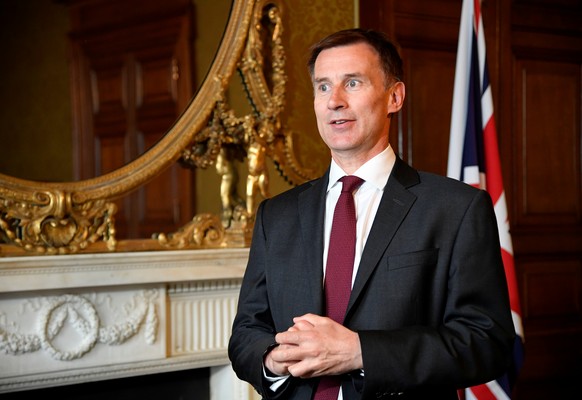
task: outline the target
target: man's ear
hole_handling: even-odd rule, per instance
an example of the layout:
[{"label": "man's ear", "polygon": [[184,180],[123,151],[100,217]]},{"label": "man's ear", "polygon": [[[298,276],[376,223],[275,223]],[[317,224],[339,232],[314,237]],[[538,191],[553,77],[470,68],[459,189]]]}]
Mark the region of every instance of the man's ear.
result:
[{"label": "man's ear", "polygon": [[405,96],[405,86],[403,82],[400,81],[393,84],[389,90],[390,91],[389,96],[388,112],[389,114],[398,112],[402,107],[404,102]]}]

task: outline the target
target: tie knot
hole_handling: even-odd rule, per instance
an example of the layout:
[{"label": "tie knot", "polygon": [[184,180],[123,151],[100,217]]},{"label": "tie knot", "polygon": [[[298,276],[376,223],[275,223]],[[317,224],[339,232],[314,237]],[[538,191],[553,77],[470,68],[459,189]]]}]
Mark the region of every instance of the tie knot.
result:
[{"label": "tie knot", "polygon": [[364,181],[364,180],[356,176],[351,175],[347,175],[339,179],[343,183],[342,188],[342,192],[352,192],[360,186]]}]

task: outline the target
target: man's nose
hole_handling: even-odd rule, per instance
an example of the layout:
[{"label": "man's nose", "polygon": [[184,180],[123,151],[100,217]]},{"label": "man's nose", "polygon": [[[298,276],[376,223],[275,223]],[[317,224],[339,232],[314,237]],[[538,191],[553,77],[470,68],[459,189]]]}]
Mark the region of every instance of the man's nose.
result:
[{"label": "man's nose", "polygon": [[328,104],[328,108],[332,110],[336,110],[347,106],[347,103],[344,91],[340,88],[337,88],[332,91],[329,97]]}]

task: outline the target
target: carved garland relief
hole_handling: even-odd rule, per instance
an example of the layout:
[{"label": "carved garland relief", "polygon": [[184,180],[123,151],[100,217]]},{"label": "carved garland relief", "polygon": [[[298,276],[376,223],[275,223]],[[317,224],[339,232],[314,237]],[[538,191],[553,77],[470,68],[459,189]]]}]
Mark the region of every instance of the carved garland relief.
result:
[{"label": "carved garland relief", "polygon": [[[6,316],[0,315],[0,352],[10,355],[17,355],[36,352],[42,350],[48,353],[52,359],[62,361],[71,361],[81,358],[93,349],[97,344],[120,345],[136,335],[143,326],[145,342],[150,345],[155,343],[159,324],[156,305],[158,294],[156,290],[144,291],[136,296],[130,304],[125,305],[126,318],[111,326],[104,326],[94,303],[86,297],[72,294],[66,294],[56,297],[46,297],[40,298],[35,302],[29,301],[21,307],[38,313],[37,319],[38,325],[36,332],[19,332],[14,322],[6,320]],[[67,325],[77,333],[78,342],[67,348],[57,343],[57,338],[65,329]]]}]

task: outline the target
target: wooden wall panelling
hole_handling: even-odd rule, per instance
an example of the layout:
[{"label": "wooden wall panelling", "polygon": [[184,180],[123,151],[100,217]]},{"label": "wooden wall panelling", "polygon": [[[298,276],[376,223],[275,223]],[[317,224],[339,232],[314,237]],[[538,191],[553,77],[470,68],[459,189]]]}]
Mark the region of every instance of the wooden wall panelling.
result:
[{"label": "wooden wall panelling", "polygon": [[512,234],[522,298],[525,339],[525,361],[517,389],[518,398],[527,399],[560,398],[575,389],[576,382],[582,375],[582,253],[581,112],[582,30],[582,4],[578,1],[565,0],[558,2],[540,0],[535,2],[515,1],[512,5],[507,41],[510,51],[511,92],[507,92],[512,112],[511,126],[513,134],[510,152],[513,161],[512,176]]},{"label": "wooden wall panelling", "polygon": [[401,112],[406,116],[404,145],[406,150],[405,157],[407,161],[419,169],[436,173],[446,176],[447,159],[449,140],[449,130],[453,90],[455,56],[449,52],[426,49],[407,49],[403,51],[403,56],[406,60],[405,68],[406,81],[406,100],[405,109]]},{"label": "wooden wall panelling", "polygon": [[582,264],[578,256],[549,255],[519,256],[519,262],[521,274],[522,304],[522,312],[525,330],[525,362],[518,379],[515,398],[527,400],[568,398],[580,378],[582,370],[582,344],[580,332],[580,326],[582,322]]},{"label": "wooden wall panelling", "polygon": [[533,60],[523,58],[516,60],[516,123],[516,148],[521,150],[515,154],[519,168],[516,169],[517,205],[515,216],[517,226],[530,225],[575,225],[580,223],[582,198],[579,157],[580,141],[580,66],[573,63],[568,63],[551,60]]}]

